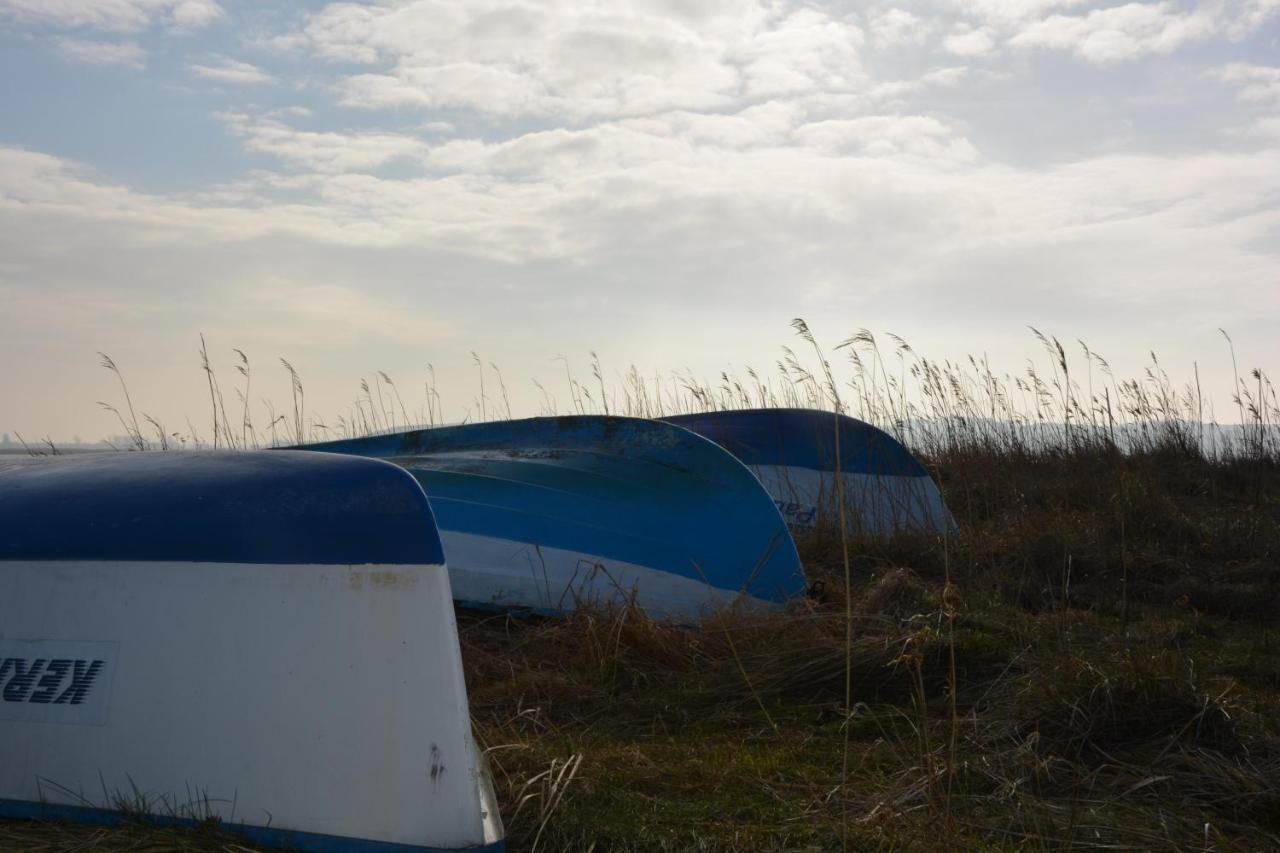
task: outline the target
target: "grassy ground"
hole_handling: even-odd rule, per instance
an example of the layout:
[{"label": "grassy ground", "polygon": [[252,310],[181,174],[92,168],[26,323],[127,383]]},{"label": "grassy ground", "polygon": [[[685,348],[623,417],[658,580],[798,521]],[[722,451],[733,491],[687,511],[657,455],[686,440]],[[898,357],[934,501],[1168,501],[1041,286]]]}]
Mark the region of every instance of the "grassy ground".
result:
[{"label": "grassy ground", "polygon": [[[493,765],[513,850],[799,850],[1067,849],[1280,850],[1280,468],[1268,461],[1213,463],[1174,449],[1125,457],[1096,450],[1057,454],[968,453],[937,461],[942,484],[962,530],[947,541],[915,536],[851,542],[852,622],[846,616],[844,557],[838,536],[816,534],[800,543],[814,595],[780,615],[715,617],[699,627],[661,626],[626,608],[543,621],[461,613],[460,628],[475,726]],[[180,832],[133,826],[111,831],[0,822],[0,848],[32,850],[235,850],[235,840],[207,828]]]}]

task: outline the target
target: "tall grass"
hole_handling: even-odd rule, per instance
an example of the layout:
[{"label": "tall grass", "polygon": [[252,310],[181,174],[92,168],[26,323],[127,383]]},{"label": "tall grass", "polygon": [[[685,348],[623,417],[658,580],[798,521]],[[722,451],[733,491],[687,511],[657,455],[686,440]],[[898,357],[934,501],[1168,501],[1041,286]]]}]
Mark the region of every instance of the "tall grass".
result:
[{"label": "tall grass", "polygon": [[[596,353],[588,361],[593,388],[579,382],[564,355],[563,398],[555,393],[555,382],[529,378],[540,398],[535,409],[515,412],[502,371],[471,352],[479,394],[469,407],[445,409],[434,366],[429,365],[420,403],[411,408],[388,372],[375,370],[373,381],[359,379],[359,392],[346,411],[327,417],[308,410],[301,375],[287,359],[281,359],[291,391],[284,407],[266,398],[252,402],[248,355],[232,348],[243,384],[238,424],[231,421],[202,336],[199,361],[208,385],[212,447],[240,448],[292,444],[518,416],[566,414],[610,414],[650,418],[714,410],[791,407],[819,409],[850,415],[886,430],[919,455],[933,461],[978,452],[1028,457],[1096,453],[1167,453],[1199,456],[1216,461],[1280,458],[1280,400],[1270,375],[1261,366],[1239,373],[1233,340],[1223,331],[1234,378],[1226,395],[1233,407],[1226,422],[1219,418],[1201,387],[1197,363],[1188,382],[1175,383],[1154,352],[1138,377],[1118,378],[1105,358],[1080,340],[1075,353],[1056,336],[1031,328],[1030,339],[1048,358],[1030,359],[1020,372],[997,372],[987,358],[931,359],[897,335],[861,329],[834,345],[841,361],[830,364],[815,345],[817,369],[785,344],[771,374],[746,365],[741,375],[726,371],[710,381],[685,371],[647,374],[633,364],[611,382]],[[154,442],[143,434],[121,371],[105,354],[102,363],[117,378],[125,405],[99,404],[116,416],[132,449],[166,443],[188,447],[207,446],[194,431],[172,434],[145,416],[159,432]],[[263,410],[265,426],[255,428],[254,410]],[[490,399],[493,384],[500,390],[500,400]]]}]

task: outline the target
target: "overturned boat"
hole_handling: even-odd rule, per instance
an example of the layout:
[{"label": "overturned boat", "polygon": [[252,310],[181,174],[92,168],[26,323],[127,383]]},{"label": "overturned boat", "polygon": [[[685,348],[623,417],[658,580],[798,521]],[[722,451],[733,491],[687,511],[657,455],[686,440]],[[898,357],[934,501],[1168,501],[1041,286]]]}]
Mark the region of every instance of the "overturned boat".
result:
[{"label": "overturned boat", "polygon": [[441,534],[455,598],[467,605],[560,614],[586,603],[632,601],[656,618],[695,620],[710,610],[739,602],[752,607],[774,607],[805,591],[806,584],[795,545],[776,506],[749,470],[714,443],[668,423],[620,417],[571,416],[538,418],[436,428],[311,445],[308,449],[385,458],[405,468],[417,478],[430,500]]},{"label": "overturned boat", "polygon": [[502,850],[502,829],[483,759],[472,738],[449,581],[431,510],[419,485],[400,468],[378,461],[299,452],[129,453],[0,460],[0,772],[0,817],[113,823],[123,811],[167,823],[214,820],[257,843],[308,851],[383,851]]},{"label": "overturned boat", "polygon": [[801,528],[836,522],[841,515],[839,486],[843,488],[843,513],[847,527],[857,533],[884,534],[900,529],[942,533],[954,530],[955,524],[940,492],[924,467],[901,443],[884,431],[851,417],[810,409],[760,409],[711,412],[670,417],[663,420],[700,434],[728,450],[757,475],[790,525]]}]

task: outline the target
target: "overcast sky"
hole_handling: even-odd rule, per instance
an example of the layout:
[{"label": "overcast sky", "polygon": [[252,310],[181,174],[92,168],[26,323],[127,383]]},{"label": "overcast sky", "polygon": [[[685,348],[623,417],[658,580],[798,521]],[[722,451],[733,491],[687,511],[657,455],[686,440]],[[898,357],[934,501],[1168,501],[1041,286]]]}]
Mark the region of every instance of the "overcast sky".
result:
[{"label": "overcast sky", "polygon": [[585,380],[592,349],[611,378],[634,363],[642,370],[771,368],[799,315],[830,345],[863,327],[898,333],[930,357],[984,353],[1010,372],[1043,355],[1025,326],[1088,342],[1122,370],[1139,371],[1151,349],[1178,379],[1196,364],[1215,388],[1229,383],[1230,361],[1218,327],[1231,331],[1244,366],[1280,366],[1280,0],[1115,3],[1084,0],[943,0],[848,4],[708,0],[592,3],[485,0],[274,5],[230,0],[0,0],[0,426],[0,430],[62,439],[119,433],[95,401],[121,399],[95,353],[107,351],[125,372],[136,404],[176,429],[206,421],[207,393],[196,352],[201,332],[229,390],[236,346],[253,360],[257,398],[287,398],[283,356],[303,374],[309,409],[324,418],[344,410],[375,370],[388,371],[416,409],[428,363],[434,364],[448,418],[460,419],[479,393],[472,351],[501,367],[517,410],[536,413],[535,377],[567,404],[561,353]]}]

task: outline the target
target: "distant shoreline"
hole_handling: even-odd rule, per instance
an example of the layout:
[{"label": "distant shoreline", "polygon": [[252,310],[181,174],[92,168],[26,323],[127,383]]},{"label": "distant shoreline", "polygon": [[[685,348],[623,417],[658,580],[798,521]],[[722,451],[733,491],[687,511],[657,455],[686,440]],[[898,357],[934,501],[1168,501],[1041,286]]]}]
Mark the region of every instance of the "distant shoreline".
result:
[{"label": "distant shoreline", "polygon": [[[48,445],[42,443],[33,445],[28,449],[19,444],[5,445],[0,445],[0,456],[19,456],[52,455]],[[57,455],[65,455],[98,452],[114,452],[114,448],[104,444],[97,445],[55,445]]]}]

